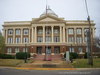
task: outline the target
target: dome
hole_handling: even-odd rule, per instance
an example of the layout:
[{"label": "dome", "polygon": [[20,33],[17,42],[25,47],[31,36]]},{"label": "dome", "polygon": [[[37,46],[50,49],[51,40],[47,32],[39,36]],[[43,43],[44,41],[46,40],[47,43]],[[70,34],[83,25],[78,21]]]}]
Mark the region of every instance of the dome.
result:
[{"label": "dome", "polygon": [[46,15],[46,14],[49,15],[56,17],[59,17],[48,7],[44,13],[39,16],[42,17]]}]

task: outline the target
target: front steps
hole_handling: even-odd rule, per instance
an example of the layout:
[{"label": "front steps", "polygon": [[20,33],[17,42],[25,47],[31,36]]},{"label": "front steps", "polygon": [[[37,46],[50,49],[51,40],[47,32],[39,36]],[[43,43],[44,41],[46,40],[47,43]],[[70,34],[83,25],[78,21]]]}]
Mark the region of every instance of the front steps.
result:
[{"label": "front steps", "polygon": [[36,60],[46,60],[50,61],[55,60],[62,60],[62,57],[59,55],[51,55],[47,54],[49,55],[38,55],[33,59]]},{"label": "front steps", "polygon": [[61,56],[59,55],[49,55],[45,57],[45,55],[37,55],[36,58],[32,59],[35,61],[31,63],[27,63],[20,66],[22,67],[29,68],[72,68],[73,67],[70,62],[66,61],[63,61]]},{"label": "front steps", "polygon": [[22,65],[21,67],[28,68],[73,68],[73,67],[70,62],[62,61],[35,61],[32,63],[27,63]]}]

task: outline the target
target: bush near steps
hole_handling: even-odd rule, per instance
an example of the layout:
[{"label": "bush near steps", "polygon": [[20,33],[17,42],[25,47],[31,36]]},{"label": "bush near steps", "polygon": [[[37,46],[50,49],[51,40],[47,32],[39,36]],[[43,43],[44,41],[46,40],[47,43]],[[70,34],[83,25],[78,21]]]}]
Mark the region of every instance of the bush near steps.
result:
[{"label": "bush near steps", "polygon": [[26,52],[19,52],[17,53],[16,54],[16,59],[25,59],[30,58],[30,53]]}]

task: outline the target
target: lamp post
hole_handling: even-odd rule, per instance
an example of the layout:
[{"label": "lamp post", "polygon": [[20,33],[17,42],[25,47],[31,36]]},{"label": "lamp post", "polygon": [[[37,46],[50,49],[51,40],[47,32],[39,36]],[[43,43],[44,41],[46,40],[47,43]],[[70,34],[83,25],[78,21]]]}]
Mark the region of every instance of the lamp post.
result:
[{"label": "lamp post", "polygon": [[27,54],[26,50],[27,44],[26,39],[25,41],[25,58],[24,62],[27,63]]},{"label": "lamp post", "polygon": [[71,53],[72,51],[72,43],[71,45]]}]

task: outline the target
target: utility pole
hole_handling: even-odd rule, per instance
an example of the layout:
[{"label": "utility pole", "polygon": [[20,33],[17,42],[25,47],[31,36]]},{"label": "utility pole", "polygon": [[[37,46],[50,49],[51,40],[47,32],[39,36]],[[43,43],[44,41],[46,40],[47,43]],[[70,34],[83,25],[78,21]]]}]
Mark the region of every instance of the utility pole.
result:
[{"label": "utility pole", "polygon": [[88,20],[87,18],[89,25],[89,30],[87,30],[87,45],[88,51],[87,52],[88,56],[87,54],[88,60],[88,64],[92,66],[93,66],[93,61],[92,48],[92,38],[91,34],[92,34],[91,28],[90,17],[88,15]]},{"label": "utility pole", "polygon": [[88,10],[87,1],[85,0],[86,10],[88,16],[87,19],[89,26],[89,30],[87,32],[87,44],[88,52],[87,50],[88,58],[88,64],[92,66],[93,66],[93,61],[92,48],[92,39],[93,41],[92,37],[93,33],[92,35],[91,24],[89,13]]}]

